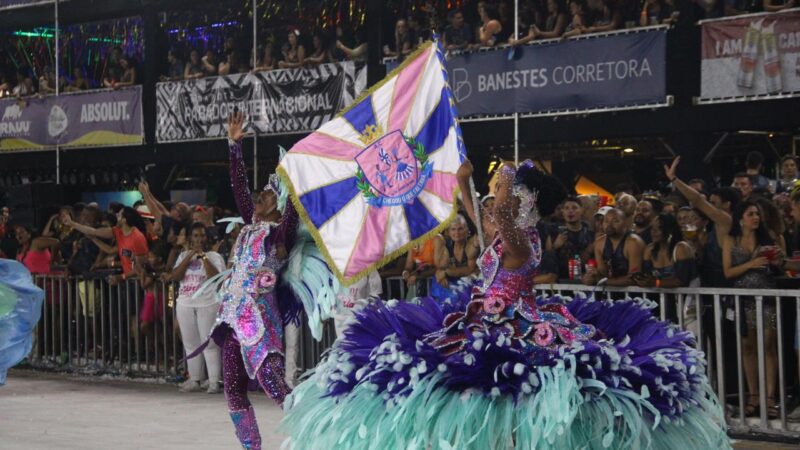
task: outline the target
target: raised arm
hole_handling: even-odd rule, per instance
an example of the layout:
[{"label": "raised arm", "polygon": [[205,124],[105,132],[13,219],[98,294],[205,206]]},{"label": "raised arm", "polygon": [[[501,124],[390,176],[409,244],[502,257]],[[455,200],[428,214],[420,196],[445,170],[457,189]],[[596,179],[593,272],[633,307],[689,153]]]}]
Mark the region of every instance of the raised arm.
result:
[{"label": "raised arm", "polygon": [[251,224],[254,212],[254,206],[245,164],[242,155],[242,151],[241,144],[244,133],[242,126],[244,120],[244,116],[242,112],[236,112],[231,114],[228,120],[228,137],[230,164],[230,172],[231,184],[238,210],[246,224]]},{"label": "raised arm", "polygon": [[164,205],[155,198],[149,189],[149,184],[145,181],[141,181],[138,187],[143,200],[154,217],[156,221],[161,221],[162,215],[168,215],[169,212]]},{"label": "raised arm", "polygon": [[113,229],[109,227],[101,228],[95,228],[74,222],[68,215],[65,219],[65,225],[71,227],[81,233],[88,236],[92,237],[97,237],[105,239],[114,239]]},{"label": "raised arm", "polygon": [[477,217],[473,201],[473,193],[470,184],[470,179],[474,170],[471,162],[467,159],[465,159],[457,171],[456,175],[461,195],[462,201],[466,212],[473,224],[477,224]]},{"label": "raised arm", "polygon": [[689,202],[693,207],[699,210],[713,221],[716,225],[725,229],[730,229],[732,222],[731,216],[727,213],[717,208],[705,199],[701,194],[679,179],[676,175],[677,167],[680,161],[680,157],[678,155],[670,166],[664,166],[666,176],[673,184],[676,188]]}]

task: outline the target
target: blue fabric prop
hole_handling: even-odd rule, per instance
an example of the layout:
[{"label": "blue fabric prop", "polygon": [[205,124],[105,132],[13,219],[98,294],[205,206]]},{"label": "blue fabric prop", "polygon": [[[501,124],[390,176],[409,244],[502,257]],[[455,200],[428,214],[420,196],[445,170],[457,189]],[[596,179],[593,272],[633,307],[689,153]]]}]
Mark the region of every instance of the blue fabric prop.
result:
[{"label": "blue fabric prop", "polygon": [[6,383],[7,370],[20,362],[30,353],[32,346],[33,329],[41,316],[44,297],[44,291],[33,284],[30,272],[21,264],[15,261],[6,259],[0,259],[0,387]]}]

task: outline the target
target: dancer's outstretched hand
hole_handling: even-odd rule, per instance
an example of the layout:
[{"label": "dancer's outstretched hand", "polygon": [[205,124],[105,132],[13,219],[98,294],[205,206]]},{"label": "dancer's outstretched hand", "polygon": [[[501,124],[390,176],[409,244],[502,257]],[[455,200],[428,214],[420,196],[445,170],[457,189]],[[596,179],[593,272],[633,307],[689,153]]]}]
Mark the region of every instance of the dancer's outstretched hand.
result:
[{"label": "dancer's outstretched hand", "polygon": [[244,135],[243,126],[244,118],[244,114],[240,111],[231,113],[228,119],[228,137],[232,140],[237,142],[242,139]]}]

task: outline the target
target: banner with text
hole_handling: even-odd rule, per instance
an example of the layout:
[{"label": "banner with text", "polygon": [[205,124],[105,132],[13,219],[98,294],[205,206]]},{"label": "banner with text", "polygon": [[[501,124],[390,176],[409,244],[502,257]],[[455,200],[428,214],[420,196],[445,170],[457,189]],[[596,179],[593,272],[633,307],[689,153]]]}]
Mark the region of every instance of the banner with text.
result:
[{"label": "banner with text", "polygon": [[733,99],[744,101],[751,97],[774,96],[790,94],[800,94],[800,8],[783,12],[751,15],[745,17],[715,20],[702,23],[701,100]]},{"label": "banner with text", "polygon": [[505,49],[456,55],[449,58],[447,62],[450,83],[456,100],[459,115],[463,117],[518,113],[539,113],[606,108],[615,108],[648,104],[662,103],[666,101],[666,28],[625,34],[615,34],[586,39],[551,42],[519,47],[514,50]]},{"label": "banner with text", "polygon": [[196,80],[157,83],[157,142],[170,142],[224,138],[226,133],[225,125],[228,115],[237,109],[246,113],[246,130],[255,131],[261,135],[311,131],[333,118],[336,113],[351,103],[366,87],[366,69],[364,65],[351,62],[333,64],[323,64],[313,68],[276,70],[265,72],[203,78]]},{"label": "banner with text", "polygon": [[142,109],[141,102],[142,90],[140,86],[117,90],[95,91],[58,96],[30,97],[21,100],[13,99],[0,100],[0,111],[2,115],[0,122],[0,151],[37,150],[59,147],[77,147],[139,145],[143,143]]},{"label": "banner with text", "polygon": [[[14,8],[30,6],[41,4],[50,3],[54,3],[54,0],[0,0],[0,10]],[[66,0],[61,0],[62,3]]]}]

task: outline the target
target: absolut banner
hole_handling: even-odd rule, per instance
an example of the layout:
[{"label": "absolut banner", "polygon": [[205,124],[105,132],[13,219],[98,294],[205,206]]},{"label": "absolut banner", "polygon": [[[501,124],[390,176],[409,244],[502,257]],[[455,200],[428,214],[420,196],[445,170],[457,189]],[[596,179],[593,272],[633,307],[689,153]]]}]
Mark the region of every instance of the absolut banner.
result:
[{"label": "absolut banner", "polygon": [[20,100],[14,99],[0,100],[0,151],[39,150],[59,147],[79,147],[137,145],[143,144],[143,135],[141,98],[142,92],[141,85],[129,88],[117,90],[92,91],[58,96],[30,97]]},{"label": "absolut banner", "polygon": [[227,134],[225,124],[229,115],[235,111],[244,111],[246,118],[245,129],[263,135],[311,131],[333,118],[336,113],[351,103],[366,87],[366,67],[350,62],[333,64],[323,64],[313,68],[277,70],[252,74],[240,74],[175,82],[166,82],[157,84],[157,142],[170,142],[225,138]]},{"label": "absolut banner", "polygon": [[733,101],[764,97],[783,96],[789,94],[800,95],[800,9],[794,9],[786,12],[758,14],[702,22],[701,102],[719,100]]}]

